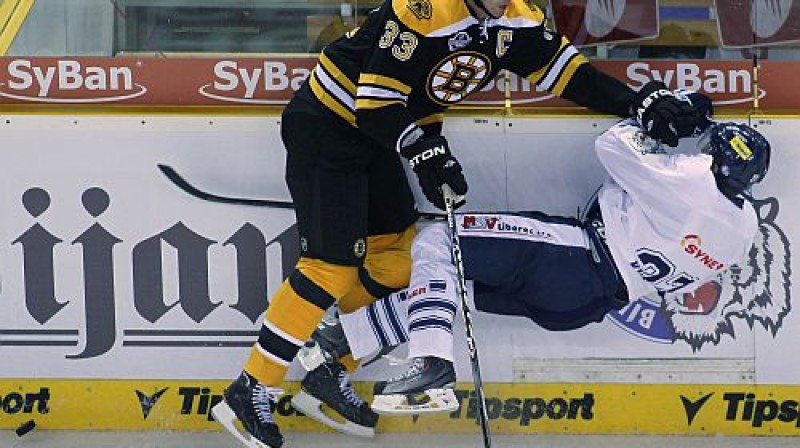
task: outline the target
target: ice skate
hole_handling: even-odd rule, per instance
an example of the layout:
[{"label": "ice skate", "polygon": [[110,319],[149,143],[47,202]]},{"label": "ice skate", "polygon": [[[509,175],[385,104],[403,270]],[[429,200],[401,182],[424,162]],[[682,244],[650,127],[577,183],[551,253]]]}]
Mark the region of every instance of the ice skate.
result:
[{"label": "ice skate", "polygon": [[406,415],[428,413],[453,412],[459,408],[459,403],[454,393],[453,388],[456,378],[452,362],[439,358],[430,356],[414,358],[409,370],[399,376],[384,382],[379,382],[375,384],[372,407],[378,414],[397,415]]},{"label": "ice skate", "polygon": [[[280,448],[283,443],[283,438],[273,418],[273,413],[278,395],[282,394],[284,390],[265,386],[245,372],[243,372],[225,391],[223,400],[212,409],[212,417],[248,448]],[[238,420],[244,430],[240,429],[235,423]]]},{"label": "ice skate", "polygon": [[349,352],[345,337],[336,317],[323,319],[309,342],[298,354],[299,361],[308,372],[302,381],[300,390],[292,399],[292,406],[321,423],[343,433],[364,437],[373,437],[375,433],[374,429],[378,420],[378,415],[373,412],[365,401],[361,399],[351,385],[345,367],[335,360]]}]

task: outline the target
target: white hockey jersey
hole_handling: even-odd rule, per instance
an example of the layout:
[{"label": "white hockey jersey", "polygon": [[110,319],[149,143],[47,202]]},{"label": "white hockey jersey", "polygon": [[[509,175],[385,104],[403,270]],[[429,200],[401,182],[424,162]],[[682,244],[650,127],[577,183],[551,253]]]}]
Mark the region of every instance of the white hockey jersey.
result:
[{"label": "white hockey jersey", "polygon": [[708,155],[667,154],[634,123],[626,121],[611,128],[596,140],[596,153],[610,177],[601,189],[599,199],[608,245],[620,273],[628,289],[630,300],[658,291],[667,293],[692,291],[734,263],[743,259],[751,247],[758,227],[757,216],[751,204],[745,200],[740,208],[718,190],[710,167],[713,159]]}]

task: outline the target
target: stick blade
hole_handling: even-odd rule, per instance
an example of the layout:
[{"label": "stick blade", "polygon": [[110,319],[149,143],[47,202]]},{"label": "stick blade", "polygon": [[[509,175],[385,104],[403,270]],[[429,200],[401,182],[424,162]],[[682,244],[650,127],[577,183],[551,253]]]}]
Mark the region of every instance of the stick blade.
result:
[{"label": "stick blade", "polygon": [[157,166],[164,176],[168,178],[171,182],[185,192],[195,197],[206,201],[229,204],[277,208],[286,209],[294,209],[294,203],[283,201],[221,196],[201,190],[190,183],[178,173],[175,169],[168,165],[159,163]]}]

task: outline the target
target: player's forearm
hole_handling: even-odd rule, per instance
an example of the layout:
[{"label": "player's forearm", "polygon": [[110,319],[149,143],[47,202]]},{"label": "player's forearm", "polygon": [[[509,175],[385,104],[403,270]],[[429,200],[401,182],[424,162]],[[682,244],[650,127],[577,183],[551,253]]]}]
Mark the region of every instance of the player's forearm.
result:
[{"label": "player's forearm", "polygon": [[414,121],[404,106],[398,104],[376,109],[357,109],[356,114],[356,120],[359,129],[374,140],[386,147],[399,152],[400,148],[413,143],[423,136],[423,131]]},{"label": "player's forearm", "polygon": [[598,112],[606,113],[622,117],[631,117],[631,106],[636,92],[620,81],[596,69],[590,64],[586,63],[580,66],[568,83],[561,96],[577,104]]}]

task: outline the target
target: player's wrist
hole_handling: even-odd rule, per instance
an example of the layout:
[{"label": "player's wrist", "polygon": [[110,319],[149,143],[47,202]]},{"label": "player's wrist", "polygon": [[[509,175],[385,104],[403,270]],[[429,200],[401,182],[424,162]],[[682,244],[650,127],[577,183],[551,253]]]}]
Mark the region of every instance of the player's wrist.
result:
[{"label": "player's wrist", "polygon": [[447,140],[441,136],[422,137],[412,144],[400,149],[400,154],[408,161],[409,165],[415,172],[423,168],[424,166],[432,164],[438,160],[451,156]]}]

